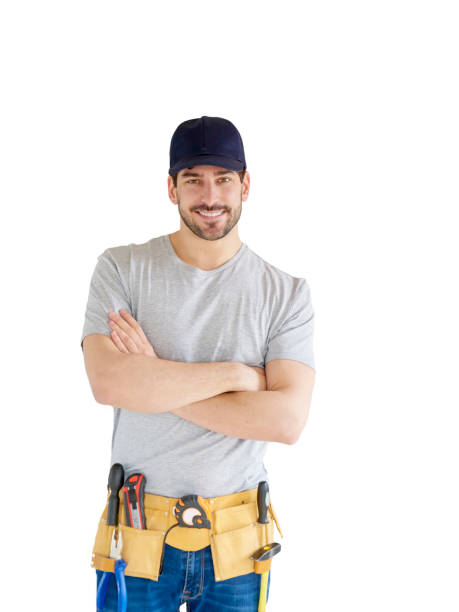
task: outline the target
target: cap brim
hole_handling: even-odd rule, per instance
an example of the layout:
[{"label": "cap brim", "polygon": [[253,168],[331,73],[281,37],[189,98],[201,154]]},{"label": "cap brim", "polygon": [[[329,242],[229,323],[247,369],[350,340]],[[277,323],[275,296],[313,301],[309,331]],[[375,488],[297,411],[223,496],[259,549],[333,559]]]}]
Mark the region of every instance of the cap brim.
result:
[{"label": "cap brim", "polygon": [[177,173],[183,169],[201,165],[209,165],[222,167],[234,171],[238,172],[245,169],[244,163],[229,157],[219,155],[205,154],[201,154],[179,162],[169,169],[169,174],[172,175]]}]

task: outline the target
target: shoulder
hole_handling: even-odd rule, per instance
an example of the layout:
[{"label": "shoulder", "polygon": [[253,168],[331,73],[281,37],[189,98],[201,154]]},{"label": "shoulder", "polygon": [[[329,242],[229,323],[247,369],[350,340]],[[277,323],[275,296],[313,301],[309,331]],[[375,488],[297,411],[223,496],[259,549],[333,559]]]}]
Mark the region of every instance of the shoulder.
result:
[{"label": "shoulder", "polygon": [[104,252],[99,255],[99,258],[103,258],[111,261],[121,267],[128,267],[134,262],[141,262],[148,259],[153,255],[158,254],[164,249],[164,239],[167,235],[153,238],[143,243],[129,243],[129,244],[113,246],[106,248]]},{"label": "shoulder", "polygon": [[250,249],[248,249],[250,256],[252,269],[256,270],[265,290],[269,292],[270,288],[281,301],[289,300],[297,294],[304,295],[309,292],[309,286],[305,277],[297,277],[289,273],[270,263]]}]

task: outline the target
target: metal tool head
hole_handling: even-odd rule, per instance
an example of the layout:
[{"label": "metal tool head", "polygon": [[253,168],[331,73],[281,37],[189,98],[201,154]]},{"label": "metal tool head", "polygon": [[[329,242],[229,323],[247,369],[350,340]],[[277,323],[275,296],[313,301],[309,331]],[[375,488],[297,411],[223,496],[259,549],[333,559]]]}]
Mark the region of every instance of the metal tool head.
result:
[{"label": "metal tool head", "polygon": [[250,558],[250,559],[261,562],[266,561],[270,559],[280,552],[281,548],[281,544],[274,542],[266,545],[257,550]]},{"label": "metal tool head", "polygon": [[110,558],[121,559],[122,545],[122,534],[120,528],[115,528],[113,532],[111,541],[110,550]]}]

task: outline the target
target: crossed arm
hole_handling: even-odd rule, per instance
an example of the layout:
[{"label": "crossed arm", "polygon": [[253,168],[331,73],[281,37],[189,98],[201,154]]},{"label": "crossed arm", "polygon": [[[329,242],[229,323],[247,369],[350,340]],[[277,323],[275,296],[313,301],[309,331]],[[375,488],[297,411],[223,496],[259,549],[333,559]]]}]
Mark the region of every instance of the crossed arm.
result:
[{"label": "crossed arm", "polygon": [[[246,366],[235,362],[197,363],[186,364],[159,359],[137,321],[127,311],[120,311],[121,316],[110,312],[111,340],[103,336],[116,350],[118,358],[113,361],[117,364],[105,381],[105,392],[94,397],[100,402],[127,409],[148,412],[169,411],[197,425],[225,435],[246,439],[281,442],[291,444],[297,441],[307,420],[314,382],[314,370],[305,364],[292,360],[280,359],[267,362],[265,369]],[[154,393],[167,397],[167,409],[160,408],[152,399]],[[89,358],[84,351],[87,371]]]},{"label": "crossed arm", "polygon": [[[311,398],[314,371],[307,365],[290,360],[279,359],[266,363],[266,379],[272,381],[271,388],[264,391],[248,391],[224,393],[208,399],[196,402],[175,410],[175,414],[208,429],[231,436],[246,439],[282,442],[290,445],[297,441],[306,422]],[[279,388],[273,382],[279,379]]]}]

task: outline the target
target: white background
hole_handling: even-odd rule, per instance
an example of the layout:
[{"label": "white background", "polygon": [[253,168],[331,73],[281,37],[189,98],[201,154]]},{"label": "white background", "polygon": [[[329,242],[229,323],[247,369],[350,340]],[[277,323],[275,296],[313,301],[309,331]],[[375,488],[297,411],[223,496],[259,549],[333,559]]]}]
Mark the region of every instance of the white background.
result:
[{"label": "white background", "polygon": [[181,121],[205,115],[229,118],[242,133],[252,185],[239,225],[240,238],[266,260],[291,274],[308,279],[316,315],[315,348],[317,375],[310,418],[300,442],[292,446],[272,444],[266,458],[274,503],[285,534],[280,555],[274,559],[269,611],[304,610],[309,612],[456,611],[459,605],[458,460],[458,359],[457,225],[453,218],[458,204],[458,25],[453,2],[423,1],[209,2],[86,2],[14,1],[0,8],[1,95],[2,315],[2,556],[9,574],[1,590],[10,610],[78,611],[95,609],[95,575],[89,561],[97,522],[105,500],[112,429],[112,408],[95,403],[86,376],[79,342],[91,275],[98,255],[110,246],[140,242],[179,229],[178,211],[166,195],[170,135]]}]

